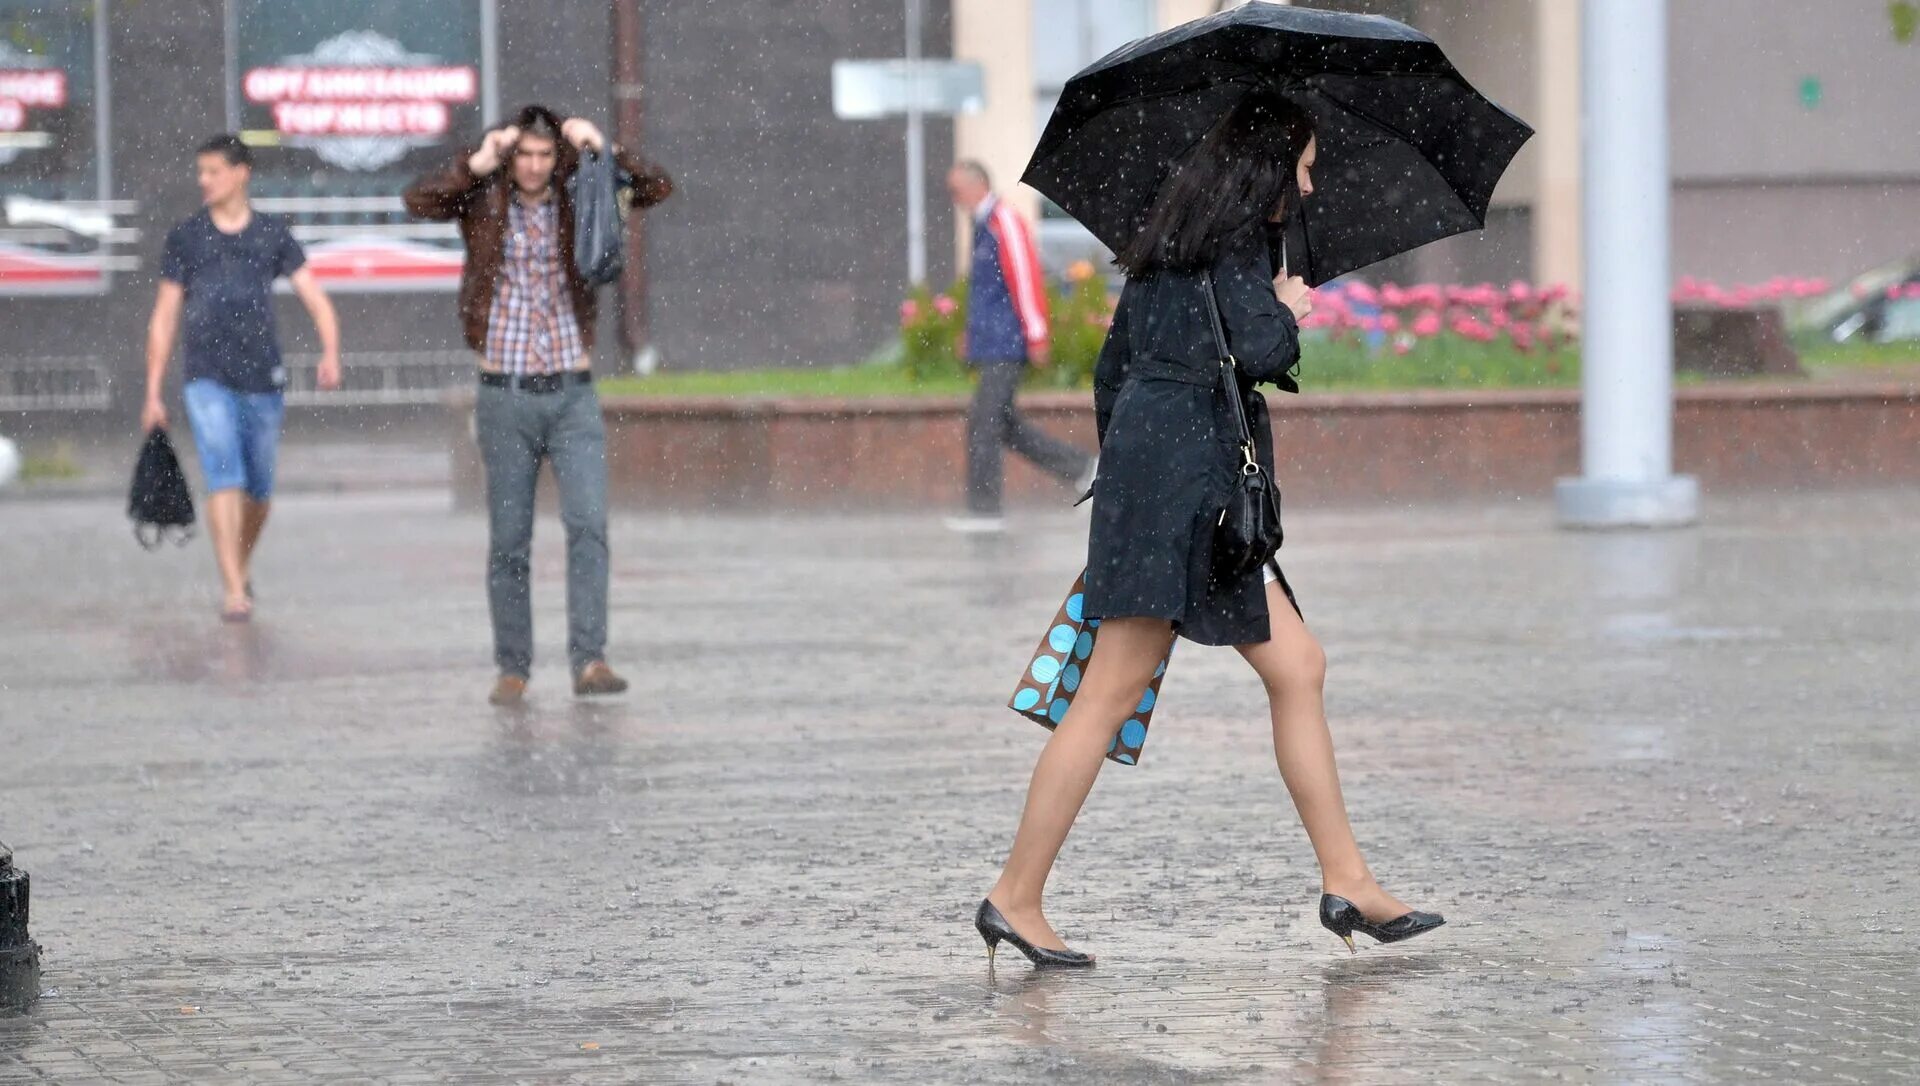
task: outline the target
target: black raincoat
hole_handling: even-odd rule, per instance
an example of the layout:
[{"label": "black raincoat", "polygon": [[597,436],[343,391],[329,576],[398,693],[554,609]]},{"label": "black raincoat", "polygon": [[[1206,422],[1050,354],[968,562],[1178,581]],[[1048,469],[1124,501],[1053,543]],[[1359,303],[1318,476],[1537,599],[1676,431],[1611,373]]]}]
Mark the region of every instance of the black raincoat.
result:
[{"label": "black raincoat", "polygon": [[[1204,298],[1203,274],[1163,269],[1127,282],[1096,366],[1095,399],[1101,458],[1093,492],[1084,611],[1094,618],[1149,617],[1171,620],[1179,634],[1201,644],[1235,645],[1265,642],[1271,634],[1261,573],[1221,581],[1212,571],[1212,535],[1242,461]],[[1272,430],[1268,410],[1252,384],[1263,381],[1297,394],[1294,372],[1300,355],[1296,319],[1274,296],[1276,261],[1267,233],[1255,228],[1228,241],[1212,269],[1228,346],[1236,359],[1260,462],[1275,480]],[[1280,583],[1291,602],[1294,595],[1282,576]]]}]

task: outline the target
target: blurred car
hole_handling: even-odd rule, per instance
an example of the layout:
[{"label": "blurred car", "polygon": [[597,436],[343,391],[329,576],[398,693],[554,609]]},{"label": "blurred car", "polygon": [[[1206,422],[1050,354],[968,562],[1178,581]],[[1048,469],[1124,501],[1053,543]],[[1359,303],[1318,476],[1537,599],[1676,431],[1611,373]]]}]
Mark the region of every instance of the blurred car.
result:
[{"label": "blurred car", "polygon": [[1920,256],[1869,271],[1812,303],[1802,317],[1802,328],[1822,339],[1836,343],[1875,343],[1920,342]]}]

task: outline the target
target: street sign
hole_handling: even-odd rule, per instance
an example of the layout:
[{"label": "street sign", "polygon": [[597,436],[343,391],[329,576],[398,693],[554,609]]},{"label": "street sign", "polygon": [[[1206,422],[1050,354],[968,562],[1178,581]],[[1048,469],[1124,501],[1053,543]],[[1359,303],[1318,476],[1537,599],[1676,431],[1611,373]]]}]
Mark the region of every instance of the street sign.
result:
[{"label": "street sign", "polygon": [[949,115],[979,112],[985,105],[984,78],[981,65],[975,62],[935,60],[914,61],[887,59],[883,60],[836,60],[832,66],[833,107],[837,117],[847,120],[875,119],[917,112],[930,115]]}]

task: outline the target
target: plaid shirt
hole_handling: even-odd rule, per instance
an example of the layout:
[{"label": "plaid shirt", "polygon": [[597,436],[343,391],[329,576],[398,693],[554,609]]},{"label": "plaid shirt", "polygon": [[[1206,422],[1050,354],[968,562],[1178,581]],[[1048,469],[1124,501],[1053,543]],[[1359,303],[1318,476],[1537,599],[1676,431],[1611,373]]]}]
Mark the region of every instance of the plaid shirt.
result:
[{"label": "plaid shirt", "polygon": [[555,201],[551,199],[530,208],[516,196],[510,200],[508,231],[504,259],[488,323],[485,354],[489,363],[510,374],[543,374],[583,367],[585,352],[561,259]]}]

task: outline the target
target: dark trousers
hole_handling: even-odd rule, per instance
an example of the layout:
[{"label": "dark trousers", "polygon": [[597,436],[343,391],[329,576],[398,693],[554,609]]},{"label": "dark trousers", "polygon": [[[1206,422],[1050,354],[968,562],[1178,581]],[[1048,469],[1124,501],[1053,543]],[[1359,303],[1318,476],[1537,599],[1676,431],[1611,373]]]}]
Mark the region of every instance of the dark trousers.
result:
[{"label": "dark trousers", "polygon": [[970,512],[982,515],[999,515],[1002,507],[1003,475],[1003,448],[1010,448],[1063,481],[1071,483],[1085,472],[1092,461],[1088,454],[1050,436],[1019,414],[1013,402],[1027,365],[1022,361],[978,362],[979,384],[968,416],[967,498]]},{"label": "dark trousers", "polygon": [[567,384],[560,392],[540,393],[482,385],[477,392],[476,431],[486,474],[490,535],[487,584],[497,667],[502,674],[528,676],[533,654],[530,567],[537,479],[542,460],[552,459],[566,538],[568,645],[570,664],[576,674],[588,664],[603,659],[608,623],[609,558],[607,524],[605,431],[597,395],[590,384]]}]

